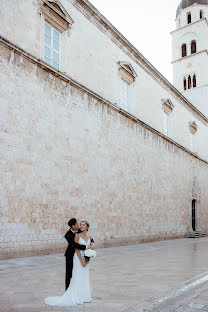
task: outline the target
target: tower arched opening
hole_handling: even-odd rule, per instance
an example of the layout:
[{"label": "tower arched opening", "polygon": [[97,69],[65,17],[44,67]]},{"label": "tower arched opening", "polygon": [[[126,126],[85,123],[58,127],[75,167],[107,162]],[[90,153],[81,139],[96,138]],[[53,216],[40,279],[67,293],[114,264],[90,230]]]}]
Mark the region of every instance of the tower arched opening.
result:
[{"label": "tower arched opening", "polygon": [[187,15],[187,24],[189,24],[193,21],[192,20],[191,12],[188,12]]},{"label": "tower arched opening", "polygon": [[196,53],[197,49],[196,48],[196,42],[194,39],[191,43],[191,54],[192,54]]},{"label": "tower arched opening", "polygon": [[181,49],[181,53],[182,57],[188,56],[187,55],[187,45],[186,44],[182,44]]}]

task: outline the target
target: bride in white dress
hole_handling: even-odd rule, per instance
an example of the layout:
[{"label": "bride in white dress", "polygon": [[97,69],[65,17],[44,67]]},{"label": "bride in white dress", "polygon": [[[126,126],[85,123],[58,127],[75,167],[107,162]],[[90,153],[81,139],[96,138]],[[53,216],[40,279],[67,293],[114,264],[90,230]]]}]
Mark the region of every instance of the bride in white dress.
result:
[{"label": "bride in white dress", "polygon": [[[53,306],[74,306],[88,302],[92,302],[91,295],[90,285],[89,268],[89,261],[87,264],[84,260],[84,251],[76,249],[73,260],[73,267],[72,278],[69,286],[65,293],[61,296],[51,297],[47,297],[45,300],[45,304]],[[86,221],[82,221],[80,224],[81,233],[75,236],[75,242],[86,246],[86,250],[90,244],[91,239],[88,233],[89,223]]]}]

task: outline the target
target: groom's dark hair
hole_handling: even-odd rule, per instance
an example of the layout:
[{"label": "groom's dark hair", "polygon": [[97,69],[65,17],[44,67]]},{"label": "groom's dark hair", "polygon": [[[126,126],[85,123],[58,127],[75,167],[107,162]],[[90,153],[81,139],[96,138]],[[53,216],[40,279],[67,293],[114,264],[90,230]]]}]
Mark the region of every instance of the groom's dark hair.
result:
[{"label": "groom's dark hair", "polygon": [[70,219],[68,223],[69,227],[71,227],[77,223],[77,220],[75,218],[71,218],[73,219]]}]

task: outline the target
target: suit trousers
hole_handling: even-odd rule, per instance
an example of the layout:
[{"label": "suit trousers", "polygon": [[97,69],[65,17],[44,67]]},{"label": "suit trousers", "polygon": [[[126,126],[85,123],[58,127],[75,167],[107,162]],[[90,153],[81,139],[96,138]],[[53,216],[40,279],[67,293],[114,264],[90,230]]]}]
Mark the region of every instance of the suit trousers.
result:
[{"label": "suit trousers", "polygon": [[65,289],[66,291],[68,287],[69,287],[72,276],[73,264],[73,256],[71,257],[67,257],[66,255],[66,268],[65,283]]}]

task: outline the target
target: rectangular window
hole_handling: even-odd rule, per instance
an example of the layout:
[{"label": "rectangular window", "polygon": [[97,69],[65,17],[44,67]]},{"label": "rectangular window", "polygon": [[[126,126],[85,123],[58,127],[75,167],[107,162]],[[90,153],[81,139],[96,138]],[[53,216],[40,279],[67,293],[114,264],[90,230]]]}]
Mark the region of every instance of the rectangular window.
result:
[{"label": "rectangular window", "polygon": [[55,29],[51,26],[49,24],[45,23],[44,28],[44,60],[49,64],[58,69],[60,68],[60,44],[61,34]]},{"label": "rectangular window", "polygon": [[169,115],[165,112],[163,112],[163,118],[164,132],[165,135],[168,136],[168,132],[170,131],[168,131],[169,125]]},{"label": "rectangular window", "polygon": [[193,153],[194,151],[194,134],[192,133],[190,133],[190,149]]},{"label": "rectangular window", "polygon": [[126,110],[128,110],[129,106],[129,84],[127,83],[122,79],[121,80],[121,107]]}]

